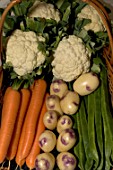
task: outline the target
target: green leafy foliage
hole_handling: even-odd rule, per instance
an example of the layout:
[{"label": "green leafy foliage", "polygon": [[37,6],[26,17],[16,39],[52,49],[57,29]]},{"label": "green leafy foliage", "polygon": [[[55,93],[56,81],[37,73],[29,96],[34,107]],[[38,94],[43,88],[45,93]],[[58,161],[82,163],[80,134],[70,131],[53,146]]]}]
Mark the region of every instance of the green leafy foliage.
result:
[{"label": "green leafy foliage", "polygon": [[[77,114],[73,116],[74,123],[73,128],[79,132],[79,140],[77,144],[74,149],[74,152],[78,159],[80,159],[78,164],[79,168],[82,168],[88,170],[97,168],[100,170],[102,170],[105,164],[107,170],[109,170],[110,165],[113,161],[113,149],[111,145],[113,146],[113,136],[111,130],[112,123],[112,118],[110,114],[109,102],[108,98],[108,90],[106,94],[106,90],[108,87],[106,77],[107,77],[104,63],[102,60],[102,55],[103,47],[109,44],[107,32],[99,32],[95,33],[92,31],[86,31],[83,27],[92,21],[88,19],[84,19],[78,20],[77,15],[82,9],[86,4],[79,0],[44,0],[45,2],[54,4],[56,8],[60,11],[61,15],[61,19],[58,23],[52,19],[36,18],[32,19],[27,16],[29,9],[33,4],[35,0],[24,0],[19,4],[14,6],[8,14],[5,21],[3,30],[5,35],[3,37],[4,46],[6,46],[7,40],[14,30],[18,28],[24,31],[34,31],[37,35],[41,35],[45,38],[45,42],[40,41],[36,47],[46,55],[46,59],[43,65],[33,70],[32,73],[25,75],[21,77],[17,75],[14,71],[11,63],[5,63],[5,51],[3,51],[3,64],[4,74],[8,81],[8,85],[11,84],[16,89],[20,88],[20,86],[24,84],[24,87],[29,87],[30,84],[32,84],[35,78],[43,78],[50,84],[53,78],[52,72],[52,68],[51,63],[53,59],[53,54],[59,43],[63,37],[68,35],[73,34],[81,38],[86,46],[92,54],[91,59],[91,71],[95,72],[102,77],[100,78],[106,82],[101,81],[102,85],[95,93],[89,96],[90,97],[85,96],[81,102],[81,106]],[[71,91],[72,89],[73,82],[69,82],[68,86]],[[4,10],[5,9],[0,9],[0,17]],[[104,107],[100,109],[99,103]],[[57,166],[55,170],[58,170]],[[105,141],[103,140],[105,136]],[[6,83],[6,80],[3,81]],[[109,130],[109,133],[106,132]],[[105,146],[105,149],[102,147]],[[92,108],[91,103],[93,106]],[[13,13],[13,15],[10,14]]]},{"label": "green leafy foliage", "polygon": [[[58,22],[52,19],[48,19],[40,18],[38,17],[33,19],[28,17],[28,11],[35,1],[36,0],[24,0],[19,4],[15,5],[9,12],[7,15],[4,25],[4,30],[3,30],[5,34],[4,38],[4,42],[7,42],[7,39],[12,33],[15,29],[20,29],[24,31],[33,31],[38,35],[42,35],[45,39],[45,43],[41,42],[40,41],[37,48],[41,51],[46,55],[46,61],[42,67],[38,68],[37,68],[29,75],[30,76],[26,75],[21,79],[29,79],[27,80],[36,78],[36,76],[41,76],[41,74],[43,78],[43,73],[45,70],[48,74],[51,74],[52,69],[51,64],[53,57],[54,50],[56,49],[59,43],[62,39],[65,36],[69,36],[67,35],[73,34],[81,38],[86,46],[92,54],[93,58],[97,58],[97,54],[101,53],[102,50],[104,46],[105,46],[109,43],[108,36],[106,32],[99,32],[95,33],[92,31],[88,31],[84,30],[84,26],[91,22],[91,20],[87,19],[83,19],[79,20],[77,19],[77,15],[82,9],[82,8],[87,4],[78,0],[54,0],[56,1],[50,0],[45,0],[45,2],[49,3],[53,3],[56,8],[58,8],[59,11],[61,15],[61,20]],[[9,73],[12,72],[11,75],[11,79],[13,79],[16,77],[20,78],[13,70],[13,68],[9,69],[10,65],[8,64],[6,68],[5,61],[5,56],[4,58],[4,69],[7,69]],[[95,72],[99,72],[100,71],[99,66],[97,63],[96,64],[92,58],[92,64],[94,62],[93,67],[92,65],[92,70],[95,70]],[[0,9],[0,14],[1,16],[4,10],[5,9]],[[6,45],[5,43],[4,46]]]}]

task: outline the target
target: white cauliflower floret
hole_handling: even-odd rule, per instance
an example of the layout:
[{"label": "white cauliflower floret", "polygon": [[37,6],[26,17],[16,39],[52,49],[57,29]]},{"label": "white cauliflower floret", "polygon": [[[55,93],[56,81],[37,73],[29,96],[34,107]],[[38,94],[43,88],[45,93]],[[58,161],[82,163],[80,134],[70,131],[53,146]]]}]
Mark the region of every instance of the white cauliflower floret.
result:
[{"label": "white cauliflower floret", "polygon": [[29,12],[28,16],[34,18],[35,17],[39,17],[49,19],[53,19],[57,21],[57,23],[60,19],[60,14],[58,10],[54,8],[54,5],[49,3],[37,1],[35,1],[35,2],[31,8]]},{"label": "white cauliflower floret", "polygon": [[53,74],[56,78],[64,80],[64,81],[69,82],[75,79],[80,75],[83,73],[84,73],[88,72],[90,67],[90,63],[91,53],[89,53],[87,49],[83,43],[82,39],[81,39],[74,35],[70,35],[68,38],[64,37],[60,42],[54,54],[54,58],[52,62],[53,70]]},{"label": "white cauliflower floret", "polygon": [[103,23],[100,16],[96,10],[95,8],[90,5],[86,5],[77,16],[79,19],[83,19],[83,18],[92,20],[91,21],[91,23],[90,23],[85,26],[84,25],[84,29],[88,31],[89,30],[93,30],[95,32],[101,31],[105,31],[106,30],[104,25],[103,24]]},{"label": "white cauliflower floret", "polygon": [[23,31],[16,29],[10,37],[7,44],[6,55],[6,63],[10,62],[11,63],[13,67],[15,72],[20,76],[22,76],[28,73],[31,73],[35,68],[40,66],[40,65],[44,63],[45,59],[45,58],[44,54],[40,51],[38,49],[38,42],[41,40],[45,40],[44,38],[39,36],[39,37],[33,32],[31,31],[27,32],[23,32]]}]

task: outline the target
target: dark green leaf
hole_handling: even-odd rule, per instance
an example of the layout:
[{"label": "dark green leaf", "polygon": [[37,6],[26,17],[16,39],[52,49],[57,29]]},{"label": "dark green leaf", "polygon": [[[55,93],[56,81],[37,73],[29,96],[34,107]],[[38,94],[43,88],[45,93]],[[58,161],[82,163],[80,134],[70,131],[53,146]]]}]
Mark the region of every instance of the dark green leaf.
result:
[{"label": "dark green leaf", "polygon": [[43,54],[46,54],[46,47],[44,42],[38,42],[38,48],[41,52],[42,51]]},{"label": "dark green leaf", "polygon": [[68,6],[63,16],[62,21],[67,22],[68,22],[69,17],[71,12],[71,10],[70,6]]},{"label": "dark green leaf", "polygon": [[86,3],[81,2],[83,3],[81,3],[79,0],[75,10],[75,15],[76,17],[78,13],[80,13],[84,6],[85,8],[86,4]]},{"label": "dark green leaf", "polygon": [[97,73],[97,74],[100,73],[101,70],[99,65],[98,65],[94,63],[93,64],[91,68],[91,71]]},{"label": "dark green leaf", "polygon": [[13,7],[13,11],[16,16],[20,16],[28,14],[27,13],[29,8],[33,5],[34,1],[35,0],[29,0],[31,1],[27,0],[21,0],[23,1],[19,4],[17,4]]},{"label": "dark green leaf", "polygon": [[83,19],[79,20],[81,19],[76,19],[75,22],[75,30],[81,31],[79,30],[83,29],[84,26],[91,22],[91,20],[89,19]]},{"label": "dark green leaf", "polygon": [[34,19],[34,20],[27,17],[26,22],[27,29],[28,29],[37,33],[43,33],[44,30],[46,25],[46,20],[44,19]]},{"label": "dark green leaf", "polygon": [[70,5],[69,1],[67,0],[65,0],[61,6],[60,9],[60,10],[63,14]]}]

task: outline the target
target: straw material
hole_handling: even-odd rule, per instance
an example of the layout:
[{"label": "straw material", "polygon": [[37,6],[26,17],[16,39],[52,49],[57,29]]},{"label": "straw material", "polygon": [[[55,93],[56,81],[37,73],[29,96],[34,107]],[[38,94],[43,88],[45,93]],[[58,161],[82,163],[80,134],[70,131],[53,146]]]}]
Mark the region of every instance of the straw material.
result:
[{"label": "straw material", "polygon": [[[113,104],[113,37],[111,29],[110,19],[108,14],[106,10],[103,5],[104,4],[102,4],[97,0],[82,0],[82,1],[87,3],[94,7],[96,9],[102,20],[104,25],[105,25],[108,35],[110,44],[109,43],[109,47],[107,47],[104,49],[103,50],[103,56],[106,62],[107,71],[108,71],[109,88],[109,89],[111,96],[112,106]],[[0,58],[2,61],[2,30],[5,18],[9,10],[16,4],[21,2],[23,0],[15,0],[11,1],[9,5],[8,5],[4,11],[4,13],[2,15],[0,22]],[[0,66],[0,90],[2,86],[3,75],[2,66]]]},{"label": "straw material", "polygon": [[0,90],[1,90],[3,78],[3,72],[1,63],[2,59],[2,34],[4,22],[7,14],[10,9],[16,4],[20,3],[22,1],[20,0],[12,0],[5,9],[1,17],[0,22]]},{"label": "straw material", "polygon": [[104,25],[105,25],[108,35],[109,39],[109,44],[110,42],[108,49],[107,46],[104,50],[103,48],[103,56],[106,62],[107,69],[108,73],[109,86],[109,90],[111,95],[111,99],[112,105],[113,107],[113,37],[112,33],[111,29],[112,30],[110,22],[110,20],[109,16],[107,12],[103,6],[99,1],[95,0],[82,0],[87,3],[96,9],[102,20]]}]

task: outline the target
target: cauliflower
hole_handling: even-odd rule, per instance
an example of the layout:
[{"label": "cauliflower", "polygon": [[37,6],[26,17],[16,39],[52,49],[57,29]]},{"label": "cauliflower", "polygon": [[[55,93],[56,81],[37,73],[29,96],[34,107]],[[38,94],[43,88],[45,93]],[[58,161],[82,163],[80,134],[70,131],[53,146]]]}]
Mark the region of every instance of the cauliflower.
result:
[{"label": "cauliflower", "polygon": [[10,37],[7,44],[6,53],[6,63],[11,63],[13,67],[15,72],[20,76],[23,76],[28,73],[31,73],[33,70],[34,69],[44,63],[45,59],[45,58],[44,54],[40,51],[38,49],[38,43],[39,41],[43,41],[45,40],[44,38],[40,36],[38,37],[35,33],[31,31],[27,32],[23,32],[23,31],[16,29]]},{"label": "cauliflower", "polygon": [[84,73],[88,72],[90,67],[90,63],[91,53],[90,54],[83,43],[82,39],[81,39],[74,35],[69,35],[69,37],[68,38],[64,37],[60,42],[54,54],[54,58],[52,62],[53,69],[52,70],[53,74],[56,78],[61,79],[67,82],[69,82],[75,79],[80,75],[83,73]]},{"label": "cauliflower", "polygon": [[60,19],[60,15],[59,11],[54,8],[53,4],[48,3],[48,4],[45,2],[35,1],[35,2],[31,8],[29,12],[28,16],[32,18],[37,17],[39,17],[49,19],[53,19],[57,21],[57,23]]},{"label": "cauliflower", "polygon": [[101,31],[105,31],[106,30],[104,25],[103,24],[102,20],[101,19],[101,18],[98,13],[95,9],[95,8],[90,5],[86,5],[77,16],[79,19],[84,19],[82,18],[91,19],[91,23],[90,23],[85,26],[84,25],[84,29],[88,31],[89,30],[93,30],[95,32]]}]

